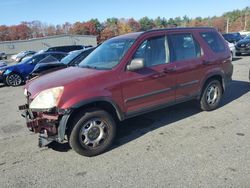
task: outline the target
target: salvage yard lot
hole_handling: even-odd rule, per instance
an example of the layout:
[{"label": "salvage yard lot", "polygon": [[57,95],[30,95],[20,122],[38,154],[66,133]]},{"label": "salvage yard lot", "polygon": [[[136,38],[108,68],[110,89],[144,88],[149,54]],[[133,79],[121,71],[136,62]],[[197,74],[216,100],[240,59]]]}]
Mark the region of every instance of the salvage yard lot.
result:
[{"label": "salvage yard lot", "polygon": [[140,116],[120,123],[117,137],[113,146],[110,151],[96,157],[89,158],[81,156],[72,151],[67,144],[61,145],[53,145],[49,148],[37,148],[37,136],[29,132],[25,126],[25,121],[20,115],[17,106],[25,103],[22,87],[14,88],[0,86],[0,157],[0,187],[120,187],[246,187],[250,187],[250,84],[248,78],[248,73],[250,65],[250,56],[242,56],[233,62],[234,66],[233,80],[231,86],[224,96],[220,109],[210,112],[204,112],[199,110],[193,101]]}]

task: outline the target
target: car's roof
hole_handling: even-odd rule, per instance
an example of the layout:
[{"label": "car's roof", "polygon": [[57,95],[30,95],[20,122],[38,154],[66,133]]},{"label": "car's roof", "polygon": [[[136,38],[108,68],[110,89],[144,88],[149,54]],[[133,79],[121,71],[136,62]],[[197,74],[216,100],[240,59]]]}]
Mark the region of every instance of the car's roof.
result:
[{"label": "car's roof", "polygon": [[215,30],[215,28],[211,27],[178,27],[176,28],[170,28],[158,29],[154,29],[146,31],[130,33],[118,36],[113,38],[114,39],[135,39],[139,37],[140,35],[153,32],[168,31],[183,31],[188,30],[186,31],[197,30]]},{"label": "car's roof", "polygon": [[82,45],[63,45],[61,46],[56,46],[50,47],[47,49],[56,48],[61,48],[74,47],[85,47]]},{"label": "car's roof", "polygon": [[40,55],[44,55],[45,53],[45,55],[56,54],[61,54],[66,55],[69,53],[58,51],[60,52],[56,51],[53,51],[49,52],[42,52],[34,54],[32,57],[35,57]]}]

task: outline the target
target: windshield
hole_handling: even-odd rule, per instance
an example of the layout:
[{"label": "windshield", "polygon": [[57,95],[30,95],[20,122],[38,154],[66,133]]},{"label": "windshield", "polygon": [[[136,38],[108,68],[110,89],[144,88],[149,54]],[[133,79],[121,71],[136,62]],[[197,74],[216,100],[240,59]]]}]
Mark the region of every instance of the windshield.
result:
[{"label": "windshield", "polygon": [[33,57],[34,56],[30,56],[25,58],[20,62],[17,64],[25,64],[30,62],[30,61]]},{"label": "windshield", "polygon": [[250,35],[249,35],[244,38],[245,39],[250,39]]},{"label": "windshield", "polygon": [[73,59],[79,55],[82,51],[72,51],[74,52],[70,52],[69,55],[68,55],[62,59],[61,58],[61,63],[65,64],[66,65],[70,63]]},{"label": "windshield", "polygon": [[135,39],[118,39],[116,40],[110,40],[106,42],[105,42],[97,48],[80,63],[79,66],[85,68],[105,69],[111,69],[117,65],[120,61],[129,48],[133,43]]},{"label": "windshield", "polygon": [[39,61],[38,59],[38,63],[40,64],[53,63],[59,63],[59,61],[54,57],[50,55],[46,57]]}]

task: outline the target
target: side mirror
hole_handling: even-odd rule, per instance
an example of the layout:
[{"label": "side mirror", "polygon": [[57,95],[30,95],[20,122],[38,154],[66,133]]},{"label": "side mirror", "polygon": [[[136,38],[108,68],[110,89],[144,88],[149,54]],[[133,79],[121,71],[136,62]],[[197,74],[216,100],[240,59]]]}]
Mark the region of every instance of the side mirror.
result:
[{"label": "side mirror", "polygon": [[135,58],[137,59],[133,59],[129,65],[127,65],[127,70],[129,71],[133,71],[141,69],[145,67],[144,60],[143,58]]}]

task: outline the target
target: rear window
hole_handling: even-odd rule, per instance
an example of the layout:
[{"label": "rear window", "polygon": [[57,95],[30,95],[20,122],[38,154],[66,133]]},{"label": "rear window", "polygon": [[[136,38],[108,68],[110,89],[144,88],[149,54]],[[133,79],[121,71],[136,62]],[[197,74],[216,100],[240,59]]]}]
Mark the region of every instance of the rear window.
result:
[{"label": "rear window", "polygon": [[202,38],[203,38],[212,50],[213,52],[218,53],[223,52],[225,51],[225,47],[224,42],[222,39],[217,33],[213,32],[203,32],[205,33],[201,33]]},{"label": "rear window", "polygon": [[64,55],[66,54],[51,54],[51,56],[52,56],[59,60],[59,61],[66,56]]}]

